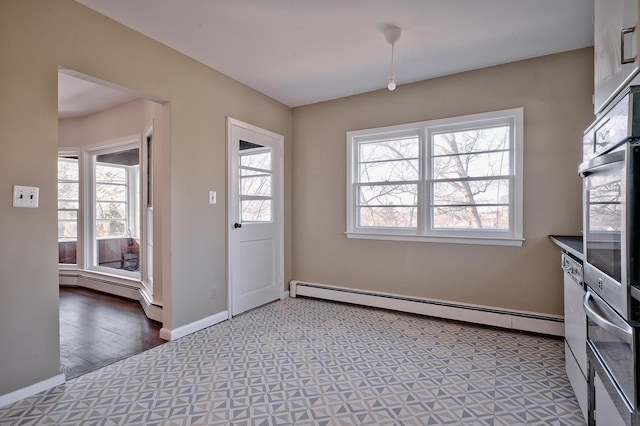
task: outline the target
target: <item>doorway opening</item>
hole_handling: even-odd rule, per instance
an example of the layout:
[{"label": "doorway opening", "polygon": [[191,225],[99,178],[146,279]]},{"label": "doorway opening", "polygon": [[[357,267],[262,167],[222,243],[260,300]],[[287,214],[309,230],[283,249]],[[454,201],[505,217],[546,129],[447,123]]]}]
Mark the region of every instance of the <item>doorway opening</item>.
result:
[{"label": "doorway opening", "polygon": [[[63,369],[70,378],[165,342],[159,338],[163,317],[162,286],[153,283],[162,283],[162,274],[153,274],[154,221],[153,202],[153,174],[157,139],[168,143],[167,113],[159,102],[143,98],[129,90],[67,70],[60,70],[59,75],[58,233],[59,237],[60,317],[61,354]],[[154,138],[154,128],[162,129],[160,138]]]}]

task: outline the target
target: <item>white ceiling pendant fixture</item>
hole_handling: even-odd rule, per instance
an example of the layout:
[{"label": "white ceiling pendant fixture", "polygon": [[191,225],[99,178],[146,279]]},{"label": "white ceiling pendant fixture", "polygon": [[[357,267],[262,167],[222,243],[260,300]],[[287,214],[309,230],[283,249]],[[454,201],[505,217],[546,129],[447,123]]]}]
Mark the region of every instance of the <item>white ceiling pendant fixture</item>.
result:
[{"label": "white ceiling pendant fixture", "polygon": [[395,90],[396,86],[394,71],[394,51],[395,43],[399,40],[401,33],[401,28],[391,25],[390,25],[385,28],[384,33],[387,43],[391,44],[391,65],[390,69],[388,85],[387,87],[389,91]]}]

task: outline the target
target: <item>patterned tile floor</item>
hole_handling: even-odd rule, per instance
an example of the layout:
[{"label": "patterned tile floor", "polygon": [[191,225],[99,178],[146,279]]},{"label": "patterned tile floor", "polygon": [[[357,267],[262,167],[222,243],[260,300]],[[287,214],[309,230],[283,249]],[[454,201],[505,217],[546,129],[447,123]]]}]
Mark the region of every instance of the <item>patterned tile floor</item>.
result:
[{"label": "patterned tile floor", "polygon": [[579,408],[564,371],[563,343],[560,339],[310,299],[298,298],[273,303],[67,382],[63,385],[0,409],[0,425],[546,425],[583,425]]}]

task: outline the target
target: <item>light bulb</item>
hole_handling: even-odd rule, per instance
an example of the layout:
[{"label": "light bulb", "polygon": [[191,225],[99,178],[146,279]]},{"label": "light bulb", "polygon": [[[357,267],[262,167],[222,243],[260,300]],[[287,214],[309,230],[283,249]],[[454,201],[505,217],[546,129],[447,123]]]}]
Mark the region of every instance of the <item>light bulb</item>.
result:
[{"label": "light bulb", "polygon": [[388,86],[388,90],[391,91],[395,90],[396,86],[396,84],[394,80],[392,79],[390,79],[387,88]]}]

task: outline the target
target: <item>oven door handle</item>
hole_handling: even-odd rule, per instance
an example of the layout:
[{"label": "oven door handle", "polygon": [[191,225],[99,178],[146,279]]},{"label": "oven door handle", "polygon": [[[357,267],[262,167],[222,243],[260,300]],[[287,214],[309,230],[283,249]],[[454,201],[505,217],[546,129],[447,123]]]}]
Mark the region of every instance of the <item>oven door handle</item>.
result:
[{"label": "oven door handle", "polygon": [[590,291],[587,291],[583,300],[583,307],[587,317],[599,326],[608,332],[614,334],[626,343],[632,346],[633,342],[633,332],[632,327],[627,324],[624,320],[620,319],[612,309],[595,299]]},{"label": "oven door handle", "polygon": [[624,161],[626,154],[624,150],[620,150],[600,155],[588,161],[581,164],[578,169],[579,175],[584,178],[595,172],[596,170],[605,168],[609,167],[614,163]]}]

